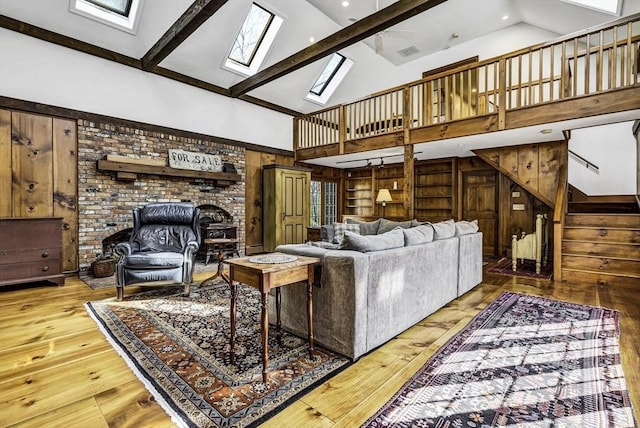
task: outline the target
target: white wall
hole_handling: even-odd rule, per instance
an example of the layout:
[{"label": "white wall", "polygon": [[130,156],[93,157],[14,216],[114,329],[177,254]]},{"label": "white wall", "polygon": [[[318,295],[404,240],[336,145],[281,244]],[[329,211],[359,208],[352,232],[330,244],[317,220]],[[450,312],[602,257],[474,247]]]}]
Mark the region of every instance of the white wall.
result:
[{"label": "white wall", "polygon": [[238,100],[222,96],[136,69],[49,43],[5,29],[0,29],[0,95],[8,97],[110,116],[247,142],[281,149],[292,150],[293,120],[290,116]]},{"label": "white wall", "polygon": [[590,196],[605,195],[631,195],[636,193],[636,165],[637,151],[635,138],[632,132],[633,122],[625,122],[615,124],[572,130],[568,148],[599,167],[599,174],[594,173],[570,157],[569,162],[568,175],[569,183]]}]

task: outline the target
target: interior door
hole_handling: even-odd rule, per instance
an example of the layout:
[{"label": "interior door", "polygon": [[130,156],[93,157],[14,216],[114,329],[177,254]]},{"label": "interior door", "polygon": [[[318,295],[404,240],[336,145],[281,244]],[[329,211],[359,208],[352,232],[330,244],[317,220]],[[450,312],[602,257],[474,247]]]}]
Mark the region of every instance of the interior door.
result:
[{"label": "interior door", "polygon": [[470,220],[477,219],[480,231],[483,232],[483,254],[486,256],[497,256],[498,219],[497,192],[498,188],[497,183],[497,171],[475,171],[463,173],[463,219]]},{"label": "interior door", "polygon": [[281,243],[288,244],[301,243],[305,241],[308,212],[307,207],[309,206],[308,197],[309,178],[307,173],[287,172],[283,172],[282,181],[282,193],[283,197],[282,202],[282,236]]}]

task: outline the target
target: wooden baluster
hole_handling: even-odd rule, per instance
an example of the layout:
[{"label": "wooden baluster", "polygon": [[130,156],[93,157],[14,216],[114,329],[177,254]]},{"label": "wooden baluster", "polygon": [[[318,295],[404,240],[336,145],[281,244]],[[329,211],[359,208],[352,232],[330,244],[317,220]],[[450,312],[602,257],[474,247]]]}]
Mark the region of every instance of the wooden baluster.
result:
[{"label": "wooden baluster", "polygon": [[590,65],[591,51],[590,38],[591,34],[587,34],[586,38],[587,52],[585,59],[585,78],[584,91],[585,95],[590,94]]},{"label": "wooden baluster", "polygon": [[599,42],[597,54],[596,59],[596,92],[602,92],[602,85],[603,75],[602,71],[603,49],[603,32],[602,29],[599,33]]}]

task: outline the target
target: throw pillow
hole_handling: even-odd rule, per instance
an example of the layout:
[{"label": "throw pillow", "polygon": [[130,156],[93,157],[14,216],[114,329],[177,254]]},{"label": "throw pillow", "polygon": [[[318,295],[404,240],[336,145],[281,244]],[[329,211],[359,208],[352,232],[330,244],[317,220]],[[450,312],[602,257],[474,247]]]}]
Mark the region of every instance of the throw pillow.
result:
[{"label": "throw pillow", "polygon": [[333,225],[322,225],[321,228],[321,240],[329,243],[333,242],[334,234],[334,229]]},{"label": "throw pillow", "polygon": [[381,219],[377,219],[377,220],[369,222],[355,219],[347,218],[346,222],[350,224],[360,224],[360,235],[377,235]]},{"label": "throw pillow", "polygon": [[422,225],[407,229],[402,229],[404,236],[404,245],[409,246],[427,243],[433,241],[434,233],[434,229],[429,225]]},{"label": "throw pillow", "polygon": [[475,233],[479,230],[478,221],[477,219],[470,222],[468,221],[461,221],[455,222],[455,236],[459,236],[467,234]]},{"label": "throw pillow", "polygon": [[356,224],[338,223],[334,223],[334,235],[333,242],[337,244],[341,244],[343,239],[344,233],[348,231],[359,234],[360,232],[360,225]]},{"label": "throw pillow", "polygon": [[448,220],[435,223],[430,223],[434,230],[434,240],[446,239],[455,236],[455,223],[453,219]]},{"label": "throw pillow", "polygon": [[380,223],[377,234],[381,234],[386,233],[392,230],[397,227],[400,227],[404,229],[412,227],[412,220],[404,221],[400,222],[396,221],[393,221],[382,218],[380,221]]},{"label": "throw pillow", "polygon": [[402,247],[404,246],[404,238],[402,230],[398,229],[383,234],[373,235],[361,235],[347,231],[344,233],[344,237],[339,249],[345,249],[365,252],[378,251]]}]

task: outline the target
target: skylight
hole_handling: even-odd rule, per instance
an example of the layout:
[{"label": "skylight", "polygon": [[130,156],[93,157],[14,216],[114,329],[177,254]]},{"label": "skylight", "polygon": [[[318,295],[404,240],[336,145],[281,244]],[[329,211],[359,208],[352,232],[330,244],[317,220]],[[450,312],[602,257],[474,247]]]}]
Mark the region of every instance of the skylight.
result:
[{"label": "skylight", "polygon": [[305,99],[318,104],[325,105],[353,64],[353,61],[338,53],[334,53],[312,86]]},{"label": "skylight", "polygon": [[280,17],[262,7],[255,3],[253,3],[235,40],[228,56],[225,62],[224,67],[234,71],[239,72],[244,75],[252,75],[257,72],[267,53],[283,21]]},{"label": "skylight", "polygon": [[340,67],[344,62],[346,58],[340,54],[334,53],[331,58],[329,62],[326,66],[310,90],[310,93],[321,96],[324,91],[330,82],[333,78]]},{"label": "skylight", "polygon": [[132,0],[87,0],[88,2],[123,16],[128,17],[130,11]]},{"label": "skylight", "polygon": [[618,16],[620,16],[621,6],[623,0],[563,0],[563,1],[602,12]]},{"label": "skylight", "polygon": [[143,0],[70,0],[70,11],[77,14],[112,27],[131,33],[136,34],[142,7]]}]

